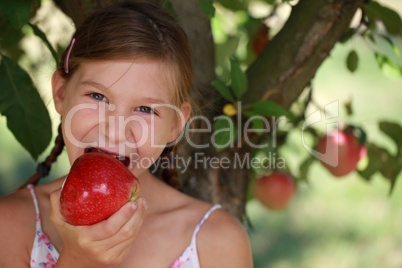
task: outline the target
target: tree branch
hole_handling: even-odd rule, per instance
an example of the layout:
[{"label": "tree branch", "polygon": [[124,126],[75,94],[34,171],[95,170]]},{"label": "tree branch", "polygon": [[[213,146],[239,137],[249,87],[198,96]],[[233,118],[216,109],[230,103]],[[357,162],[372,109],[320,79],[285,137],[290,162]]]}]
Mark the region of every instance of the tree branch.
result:
[{"label": "tree branch", "polygon": [[272,94],[271,98],[287,108],[295,101],[314,76],[318,68],[331,51],[335,44],[342,36],[348,27],[357,9],[363,5],[364,0],[301,0],[297,5],[293,7],[292,13],[280,32],[276,35],[253,65],[248,69],[249,93],[243,100],[244,104],[249,104],[261,99],[269,91],[275,90],[279,94]]}]

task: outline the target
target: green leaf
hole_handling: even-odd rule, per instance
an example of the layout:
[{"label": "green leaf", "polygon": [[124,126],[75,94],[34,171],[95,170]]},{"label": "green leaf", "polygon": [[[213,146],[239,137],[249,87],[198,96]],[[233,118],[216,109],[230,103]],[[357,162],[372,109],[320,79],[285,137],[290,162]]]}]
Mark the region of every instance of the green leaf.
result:
[{"label": "green leaf", "polygon": [[260,114],[258,114],[253,111],[249,110],[246,110],[242,111],[242,114],[247,117],[249,117],[249,118],[254,116],[258,116]]},{"label": "green leaf", "polygon": [[234,143],[237,132],[237,128],[234,125],[233,121],[230,117],[226,116],[219,116],[216,121],[215,121],[213,126],[214,130],[214,135],[213,133],[212,140],[214,141],[214,145],[217,151],[223,150],[224,149],[230,146]]},{"label": "green leaf", "polygon": [[374,55],[378,66],[379,66],[381,70],[382,69],[384,64],[390,61],[391,60],[387,57],[381,54],[377,53],[374,54]]},{"label": "green leaf", "polygon": [[378,171],[380,171],[381,175],[389,180],[391,184],[390,189],[390,194],[391,194],[395,184],[397,176],[398,176],[401,170],[402,164],[402,157],[395,157],[390,154],[387,150],[376,145],[377,144],[369,143],[367,145],[367,155],[369,162],[365,170],[358,171],[359,175],[360,175],[367,180],[370,180],[372,176]]},{"label": "green leaf", "polygon": [[263,134],[266,129],[266,125],[264,121],[261,117],[255,117],[253,118],[252,119],[252,126],[256,134],[257,133],[259,135]]},{"label": "green leaf", "polygon": [[16,59],[18,59],[24,52],[20,46],[17,44],[26,36],[22,33],[21,29],[15,29],[8,20],[6,20],[1,14],[0,16],[0,50],[3,52],[7,52],[7,55]]},{"label": "green leaf", "polygon": [[235,52],[238,47],[240,39],[239,36],[231,36],[233,35],[226,36],[226,32],[225,34],[226,38],[226,42],[220,43],[215,44],[215,51],[216,49],[215,56],[217,66],[228,66],[229,69],[229,64],[227,64],[227,60],[234,55]]},{"label": "green leaf", "polygon": [[215,14],[215,7],[213,6],[214,0],[198,0],[199,5],[205,16],[209,19],[213,18]]},{"label": "green leaf", "polygon": [[270,123],[266,121],[267,119],[254,111],[250,110],[246,110],[242,112],[243,115],[249,118],[248,120],[251,120],[252,126],[253,129],[256,134],[260,135],[264,133],[266,133],[267,128],[267,124],[269,128]]},{"label": "green leaf", "polygon": [[395,143],[397,145],[397,149],[398,155],[401,155],[402,153],[402,127],[398,124],[391,122],[389,122],[383,121],[379,123],[379,127],[381,131],[391,138]]},{"label": "green leaf", "polygon": [[398,165],[396,158],[391,155],[388,151],[382,148],[381,148],[380,152],[380,156],[382,161],[382,164],[380,168],[380,171],[383,176],[391,180],[395,180],[400,171],[401,167],[399,166]]},{"label": "green leaf", "polygon": [[0,66],[0,113],[7,117],[7,125],[16,138],[20,143],[30,154],[36,160],[49,144],[52,134],[50,116],[39,94],[35,88],[29,76],[17,63],[6,56],[2,55]]},{"label": "green leaf", "polygon": [[52,46],[48,40],[45,34],[35,25],[28,22],[28,24],[33,30],[34,34],[38,36],[46,45],[50,51],[56,63],[57,66],[59,62],[59,57],[57,53]]},{"label": "green leaf", "polygon": [[245,4],[245,2],[241,0],[217,0],[215,1],[219,3],[224,7],[233,11],[243,10],[247,10],[247,4]]},{"label": "green leaf", "polygon": [[212,81],[211,83],[222,96],[227,100],[231,102],[234,102],[234,98],[230,90],[222,81],[217,79],[217,80]]},{"label": "green leaf", "polygon": [[243,71],[238,63],[232,59],[230,61],[230,68],[231,85],[235,95],[237,99],[240,99],[247,91],[248,84],[246,75]]},{"label": "green leaf", "polygon": [[358,174],[367,181],[370,181],[372,176],[379,170],[381,164],[380,161],[379,156],[377,153],[376,145],[369,143],[366,145],[367,151],[368,164],[365,169],[361,170],[358,170]]},{"label": "green leaf", "polygon": [[163,9],[164,9],[172,16],[177,20],[179,19],[179,17],[172,3],[170,2],[172,1],[166,0],[162,0],[161,4],[160,4]]},{"label": "green leaf", "polygon": [[249,118],[247,122],[250,122],[255,133],[259,135],[266,133],[267,128],[266,119],[266,118],[254,113],[255,112],[248,111],[244,111],[243,114]]},{"label": "green leaf", "polygon": [[347,58],[346,64],[349,71],[353,73],[357,69],[358,65],[358,55],[356,51],[355,50],[351,50],[348,55]]},{"label": "green leaf", "polygon": [[391,77],[398,77],[402,76],[402,67],[400,66],[395,65],[392,59],[385,55],[379,54],[380,53],[375,53],[375,58],[378,65],[382,72],[387,75]]},{"label": "green leaf", "polygon": [[285,109],[281,106],[275,102],[270,100],[265,100],[263,101],[259,101],[251,105],[252,108],[255,113],[264,116],[269,117],[274,116],[278,117],[283,116],[290,117],[290,113]]},{"label": "green leaf", "polygon": [[388,151],[382,148],[380,148],[379,152],[381,161],[380,172],[385,178],[389,179],[390,183],[391,183],[390,188],[390,194],[392,193],[397,177],[401,170],[401,163],[397,163],[400,162],[397,158],[392,156]]},{"label": "green leaf", "polygon": [[368,16],[369,20],[378,20],[382,21],[386,29],[389,34],[398,35],[402,35],[402,20],[398,13],[395,11],[379,4],[378,2],[371,1],[363,7],[366,15]]},{"label": "green leaf", "polygon": [[393,49],[394,51],[397,55],[398,56],[400,56],[400,51],[398,47],[399,46],[396,46],[391,38],[385,35],[381,34],[378,35],[381,36],[384,40],[388,42]]},{"label": "green leaf", "polygon": [[32,3],[28,0],[1,0],[0,3],[0,14],[1,14],[10,21],[11,25],[16,29],[21,29],[27,22],[30,16],[31,4]]},{"label": "green leaf", "polygon": [[316,158],[314,157],[308,157],[308,158],[304,160],[301,164],[299,170],[300,168],[300,174],[299,179],[303,181],[308,182],[308,173],[312,164],[313,164]]}]

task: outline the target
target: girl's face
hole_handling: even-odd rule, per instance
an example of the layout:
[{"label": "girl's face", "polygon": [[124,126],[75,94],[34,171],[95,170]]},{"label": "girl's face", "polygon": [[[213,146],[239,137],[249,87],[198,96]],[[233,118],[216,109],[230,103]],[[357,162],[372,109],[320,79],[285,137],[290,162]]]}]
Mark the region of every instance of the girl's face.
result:
[{"label": "girl's face", "polygon": [[82,63],[69,80],[63,79],[57,70],[53,76],[52,82],[55,105],[57,112],[61,114],[62,118],[63,135],[70,162],[74,162],[76,158],[86,152],[99,150],[114,155],[125,163],[137,177],[154,162],[160,155],[167,143],[175,140],[189,115],[190,105],[186,102],[180,107],[173,106],[172,93],[166,83],[166,78],[163,69],[166,65],[156,61],[140,61],[132,62],[115,60],[117,61],[89,62]]}]

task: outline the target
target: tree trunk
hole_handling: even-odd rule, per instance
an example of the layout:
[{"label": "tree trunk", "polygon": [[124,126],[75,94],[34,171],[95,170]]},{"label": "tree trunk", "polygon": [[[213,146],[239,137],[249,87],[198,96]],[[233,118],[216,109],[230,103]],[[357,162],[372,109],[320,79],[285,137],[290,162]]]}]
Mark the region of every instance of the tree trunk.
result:
[{"label": "tree trunk", "polygon": [[[243,99],[243,104],[249,104],[261,99],[266,99],[270,96],[285,107],[289,107],[297,98],[312,78],[320,65],[329,54],[335,44],[343,35],[357,9],[363,5],[364,0],[301,0],[293,9],[287,22],[279,33],[275,36],[252,66],[248,70],[249,91]],[[186,144],[179,146],[179,153],[186,159],[193,159],[189,169],[181,176],[186,193],[213,203],[220,203],[230,213],[240,219],[243,218],[249,178],[250,174],[249,170],[239,167],[233,168],[235,157],[244,157],[252,150],[248,148],[240,148],[236,153],[233,149],[217,152],[211,145],[210,140],[212,134],[195,134],[191,137],[191,141],[196,144],[209,144],[208,148],[200,150]],[[193,95],[204,115],[212,124],[214,118],[222,113],[222,99],[209,84],[215,78],[214,47],[209,21],[205,18],[196,0],[172,0],[173,7],[179,16],[179,22],[187,33],[192,51],[196,90]],[[71,1],[55,0],[62,10],[73,19],[78,26],[88,14],[100,6],[119,1],[75,0]],[[206,157],[220,159],[227,158],[232,164],[230,168],[204,168],[204,162],[209,161]],[[161,1],[148,1],[156,4]]]}]

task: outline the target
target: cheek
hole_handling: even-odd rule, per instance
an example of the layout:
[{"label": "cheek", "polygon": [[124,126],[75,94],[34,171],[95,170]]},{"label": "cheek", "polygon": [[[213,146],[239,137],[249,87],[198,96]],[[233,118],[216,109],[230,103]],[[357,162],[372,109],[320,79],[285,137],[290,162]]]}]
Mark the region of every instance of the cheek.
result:
[{"label": "cheek", "polygon": [[158,118],[154,120],[149,118],[139,120],[135,120],[125,127],[129,127],[131,133],[134,140],[138,147],[157,148],[164,148],[169,141],[170,136],[171,124],[170,120],[165,120]]},{"label": "cheek", "polygon": [[159,119],[155,124],[152,129],[151,133],[156,144],[161,145],[163,145],[163,149],[166,145],[166,144],[170,142],[173,122],[174,121],[169,118],[165,118],[163,119]]},{"label": "cheek", "polygon": [[138,146],[136,150],[139,156],[139,159],[137,159],[137,169],[139,166],[141,170],[142,169],[147,168],[158,159],[161,154],[169,141],[171,125],[169,123],[165,124],[167,120],[162,120],[158,119],[152,124],[150,120],[144,129],[139,131],[140,127],[133,131]]},{"label": "cheek", "polygon": [[84,149],[90,146],[95,146],[91,143],[97,142],[94,138],[98,137],[97,132],[99,119],[98,114],[98,110],[85,108],[81,109],[79,107],[74,109],[70,109],[68,113],[62,114],[62,118],[63,136],[67,151],[71,162],[83,153]]}]

